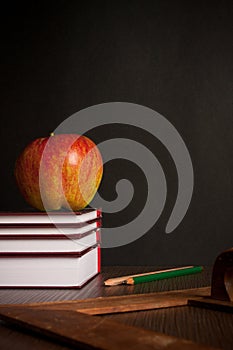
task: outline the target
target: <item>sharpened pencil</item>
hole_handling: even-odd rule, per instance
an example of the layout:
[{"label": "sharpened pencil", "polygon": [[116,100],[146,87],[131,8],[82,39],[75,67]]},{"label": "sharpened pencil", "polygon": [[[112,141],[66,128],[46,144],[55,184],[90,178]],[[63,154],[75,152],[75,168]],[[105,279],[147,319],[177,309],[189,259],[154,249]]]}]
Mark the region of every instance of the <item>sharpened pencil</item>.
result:
[{"label": "sharpened pencil", "polygon": [[107,286],[114,286],[122,284],[125,284],[128,279],[135,277],[144,276],[148,275],[161,273],[164,272],[181,270],[193,267],[195,266],[185,266],[183,267],[174,268],[168,269],[155,271],[144,273],[137,274],[133,274],[125,276],[117,277],[108,279],[104,281],[104,284]]},{"label": "sharpened pencil", "polygon": [[189,267],[181,269],[174,269],[170,271],[165,271],[167,272],[162,271],[154,274],[152,274],[141,276],[128,278],[125,282],[126,284],[131,285],[159,280],[164,279],[181,276],[193,274],[203,271],[203,267],[201,266],[192,266],[194,267]]}]

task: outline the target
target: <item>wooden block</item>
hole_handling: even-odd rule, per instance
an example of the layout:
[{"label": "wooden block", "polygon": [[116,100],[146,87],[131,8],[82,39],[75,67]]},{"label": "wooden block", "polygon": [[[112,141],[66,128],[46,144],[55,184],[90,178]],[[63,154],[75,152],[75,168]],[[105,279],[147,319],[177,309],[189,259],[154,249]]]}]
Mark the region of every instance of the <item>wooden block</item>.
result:
[{"label": "wooden block", "polygon": [[212,274],[211,291],[211,298],[218,300],[230,301],[233,302],[233,248],[231,248],[219,254],[215,261]]},{"label": "wooden block", "polygon": [[206,350],[211,348],[185,340],[143,329],[121,324],[116,322],[110,321],[101,317],[86,315],[82,313],[72,311],[29,309],[31,308],[8,306],[10,307],[1,307],[0,312],[0,317],[6,321],[33,331],[53,338],[72,346],[85,347],[85,349],[116,350],[160,350],[164,349],[169,350]]}]

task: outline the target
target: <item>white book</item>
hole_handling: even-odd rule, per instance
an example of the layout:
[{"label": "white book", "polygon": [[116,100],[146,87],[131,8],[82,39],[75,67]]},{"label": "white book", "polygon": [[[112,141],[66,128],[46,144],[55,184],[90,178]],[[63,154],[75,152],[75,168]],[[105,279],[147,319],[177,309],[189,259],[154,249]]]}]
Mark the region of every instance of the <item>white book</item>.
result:
[{"label": "white book", "polygon": [[86,233],[94,230],[101,227],[101,221],[94,221],[80,224],[72,225],[74,224],[62,226],[62,224],[57,225],[38,225],[34,226],[28,225],[0,225],[0,245],[1,243],[1,239],[6,238],[14,238],[29,237],[27,238],[44,237],[57,238],[66,236],[69,237],[80,237]]},{"label": "white book", "polygon": [[72,287],[80,288],[96,275],[100,272],[100,246],[96,246],[88,249],[84,252],[80,254],[65,254],[59,255],[55,254],[35,256],[17,255],[18,254],[6,256],[0,254],[0,287],[30,287],[34,288],[51,287],[63,287],[61,288]]},{"label": "white book", "polygon": [[96,230],[90,231],[80,236],[76,236],[71,234],[67,236],[61,236],[56,238],[43,236],[43,237],[37,238],[37,234],[31,237],[23,236],[14,239],[9,235],[5,237],[0,237],[0,253],[40,253],[45,252],[49,253],[54,252],[58,253],[67,252],[81,252],[92,246],[93,246],[100,242],[100,229]]},{"label": "white book", "polygon": [[82,210],[77,212],[68,211],[38,212],[0,212],[0,225],[3,224],[48,224],[55,223],[68,224],[66,223],[73,224],[82,223],[100,218],[102,214],[100,209],[90,208],[86,208]]}]

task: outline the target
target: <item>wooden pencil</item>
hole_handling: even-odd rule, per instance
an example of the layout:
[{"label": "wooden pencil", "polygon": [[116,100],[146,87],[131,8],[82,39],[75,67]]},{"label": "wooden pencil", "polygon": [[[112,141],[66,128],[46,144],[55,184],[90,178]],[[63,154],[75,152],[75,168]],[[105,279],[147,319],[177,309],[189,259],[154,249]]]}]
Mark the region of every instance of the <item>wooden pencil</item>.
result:
[{"label": "wooden pencil", "polygon": [[117,277],[109,279],[108,279],[103,283],[107,286],[114,286],[122,284],[125,284],[128,279],[136,277],[145,276],[149,275],[162,273],[170,271],[174,271],[181,270],[193,267],[195,266],[186,266],[184,267],[174,268],[162,270],[155,271],[138,274],[134,274],[130,275]]},{"label": "wooden pencil", "polygon": [[192,267],[188,267],[181,269],[175,269],[168,271],[161,271],[157,273],[142,276],[138,276],[132,277],[126,280],[125,284],[131,285],[148,282],[164,279],[188,275],[201,272],[204,268],[201,266],[194,266]]}]

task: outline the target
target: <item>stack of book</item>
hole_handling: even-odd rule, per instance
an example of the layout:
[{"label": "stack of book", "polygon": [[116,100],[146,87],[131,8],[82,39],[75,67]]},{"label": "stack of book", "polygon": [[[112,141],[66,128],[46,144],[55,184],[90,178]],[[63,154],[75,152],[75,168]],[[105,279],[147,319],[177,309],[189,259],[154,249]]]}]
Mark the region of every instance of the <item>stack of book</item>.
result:
[{"label": "stack of book", "polygon": [[19,213],[0,213],[0,287],[52,287],[56,288],[75,287],[80,288],[100,272],[100,241],[101,219],[101,210],[97,209],[87,208],[77,213],[67,212],[39,213],[35,212]]}]

